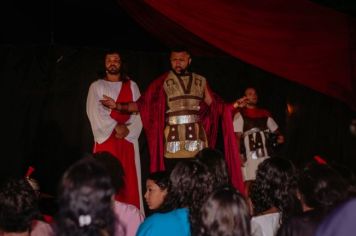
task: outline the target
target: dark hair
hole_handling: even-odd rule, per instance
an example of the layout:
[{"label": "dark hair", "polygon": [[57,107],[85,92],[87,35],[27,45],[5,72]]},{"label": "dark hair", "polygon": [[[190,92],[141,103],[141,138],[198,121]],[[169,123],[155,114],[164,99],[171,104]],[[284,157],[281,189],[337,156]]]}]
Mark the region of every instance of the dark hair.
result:
[{"label": "dark hair", "polygon": [[244,95],[248,89],[254,89],[257,95],[258,93],[258,89],[255,87],[257,86],[249,85],[245,87],[243,91]]},{"label": "dark hair", "polygon": [[79,235],[86,235],[90,236],[107,234],[112,235],[115,230],[115,216],[112,207],[112,197],[114,193],[114,189],[112,186],[110,177],[107,173],[106,169],[97,162],[91,156],[80,160],[72,165],[64,174],[61,181],[59,191],[59,210],[57,218],[57,235]]},{"label": "dark hair", "polygon": [[207,167],[198,161],[194,160],[187,161],[182,161],[177,164],[172,171],[170,176],[171,184],[171,189],[168,193],[166,197],[165,203],[170,205],[172,209],[181,208],[185,207],[189,209],[189,215],[192,228],[193,235],[197,231],[196,226],[198,226],[201,219],[200,214],[201,214],[200,210],[202,205],[206,199],[213,190],[214,187],[213,182],[213,178],[212,174],[208,171]]},{"label": "dark hair", "polygon": [[[129,76],[127,74],[127,66],[124,54],[119,50],[114,48],[110,48],[112,49],[108,49],[104,50],[104,62],[107,55],[115,54],[119,55],[121,61],[120,76],[122,82],[126,82],[129,80]],[[101,78],[105,77],[106,73],[105,72],[105,61],[103,65],[104,70],[98,72],[98,77]]]},{"label": "dark hair", "polygon": [[170,50],[170,54],[174,52],[185,52],[189,55],[191,56],[190,50],[186,47],[181,45],[179,45],[172,47]]},{"label": "dark hair", "polygon": [[40,218],[41,215],[38,206],[38,199],[35,192],[29,184],[25,179],[11,179],[2,186],[0,192],[0,230],[7,232],[21,232],[30,231],[33,220]]},{"label": "dark hair", "polygon": [[150,174],[149,175],[147,178],[147,180],[151,180],[162,190],[164,190],[169,189],[170,185],[169,173],[166,171],[158,171]]},{"label": "dark hair", "polygon": [[298,188],[302,196],[302,199],[307,206],[321,210],[325,213],[333,207],[347,198],[347,184],[339,174],[328,165],[313,164],[309,164],[302,172],[298,181]]},{"label": "dark hair", "polygon": [[205,148],[203,149],[197,153],[196,158],[201,162],[206,165],[208,169],[213,175],[214,179],[214,183],[213,183],[216,187],[225,185],[229,184],[229,177],[224,156],[219,150],[211,148]]},{"label": "dark hair", "polygon": [[227,236],[250,236],[250,220],[248,207],[246,202],[243,196],[231,186],[219,188],[212,193],[207,200],[203,205],[201,211],[201,222],[200,231],[197,235],[204,236],[218,236],[222,235]]},{"label": "dark hair", "polygon": [[114,156],[110,153],[105,151],[101,152],[100,152],[93,154],[94,159],[102,165],[104,166],[111,178],[112,185],[114,186],[116,192],[118,192],[124,185],[124,180],[125,173],[124,175],[124,170],[120,161]]},{"label": "dark hair", "polygon": [[271,157],[263,161],[258,167],[255,180],[251,187],[250,196],[254,208],[254,212],[257,216],[272,207],[276,207],[281,213],[281,223],[293,215],[301,212],[301,205],[296,195],[297,191],[297,172],[295,167],[292,162],[286,159],[278,157]]}]

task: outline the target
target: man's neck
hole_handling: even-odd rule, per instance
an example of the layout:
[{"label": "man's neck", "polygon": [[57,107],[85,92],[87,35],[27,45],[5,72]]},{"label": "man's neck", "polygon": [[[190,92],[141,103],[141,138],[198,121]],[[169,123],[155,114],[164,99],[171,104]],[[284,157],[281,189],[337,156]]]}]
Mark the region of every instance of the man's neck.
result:
[{"label": "man's neck", "polygon": [[106,80],[113,82],[117,82],[121,80],[120,74],[115,75],[109,74],[106,75]]}]

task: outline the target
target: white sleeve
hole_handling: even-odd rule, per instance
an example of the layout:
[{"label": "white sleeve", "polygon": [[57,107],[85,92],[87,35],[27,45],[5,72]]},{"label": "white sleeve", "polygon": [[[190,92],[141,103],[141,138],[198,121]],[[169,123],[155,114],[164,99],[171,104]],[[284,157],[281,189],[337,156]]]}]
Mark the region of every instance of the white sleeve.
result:
[{"label": "white sleeve", "polygon": [[273,118],[269,117],[268,116],[267,122],[267,126],[269,130],[273,133],[274,132],[278,129],[278,126],[276,122],[275,122]]},{"label": "white sleeve", "polygon": [[116,121],[111,118],[110,115],[111,110],[103,106],[100,102],[102,98],[102,91],[100,94],[100,89],[101,89],[100,85],[97,81],[92,83],[89,89],[86,104],[86,109],[87,113],[91,126],[95,142],[102,143],[110,136],[116,125]]},{"label": "white sleeve", "polygon": [[[138,113],[130,116],[129,120],[125,123],[130,124],[127,126],[129,130],[129,134],[125,137],[125,139],[131,142],[138,139],[139,137],[143,126],[142,125],[141,117],[140,117],[139,113]],[[137,101],[140,96],[140,91],[137,85],[134,81],[131,81],[131,88],[133,97],[133,101]]]},{"label": "white sleeve", "polygon": [[243,133],[243,128],[244,122],[241,114],[240,113],[236,113],[234,117],[233,122],[234,132],[239,133]]}]

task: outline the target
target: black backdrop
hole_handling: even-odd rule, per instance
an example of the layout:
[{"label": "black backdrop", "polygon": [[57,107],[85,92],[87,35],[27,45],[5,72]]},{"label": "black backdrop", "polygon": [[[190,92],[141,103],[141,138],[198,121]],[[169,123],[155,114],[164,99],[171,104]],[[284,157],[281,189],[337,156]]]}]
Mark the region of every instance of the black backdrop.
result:
[{"label": "black backdrop", "polygon": [[[72,163],[91,151],[93,143],[93,138],[85,110],[86,96],[90,83],[95,80],[103,65],[103,48],[68,47],[60,45],[45,45],[40,46],[2,45],[0,49],[0,73],[2,93],[2,135],[1,174],[2,179],[12,176],[24,175],[28,166],[33,165],[36,169],[35,174],[44,192],[54,194],[59,179],[65,169]],[[286,138],[286,143],[280,148],[280,152],[300,165],[318,154],[330,162],[345,166],[352,170],[356,170],[356,138],[349,133],[349,122],[356,115],[345,104],[301,86],[277,77],[231,57],[220,56],[216,57],[193,57],[193,70],[207,77],[209,83],[213,90],[228,103],[241,96],[245,86],[252,84],[258,88],[260,97],[260,105],[270,109]],[[169,68],[167,52],[125,51],[124,56],[128,73],[138,83],[142,93],[151,81]],[[140,143],[144,178],[147,174],[148,166],[147,148],[144,135],[140,135]],[[222,150],[221,131],[217,147]],[[295,111],[288,114],[287,103]]]}]

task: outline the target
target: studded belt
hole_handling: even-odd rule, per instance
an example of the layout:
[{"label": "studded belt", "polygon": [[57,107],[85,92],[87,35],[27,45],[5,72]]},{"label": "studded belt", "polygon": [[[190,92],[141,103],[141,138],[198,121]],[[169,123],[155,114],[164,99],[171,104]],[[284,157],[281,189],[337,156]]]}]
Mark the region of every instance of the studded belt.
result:
[{"label": "studded belt", "polygon": [[199,121],[200,120],[198,115],[180,115],[178,116],[169,116],[168,119],[168,124],[171,125],[186,124],[191,123],[195,123]]}]

